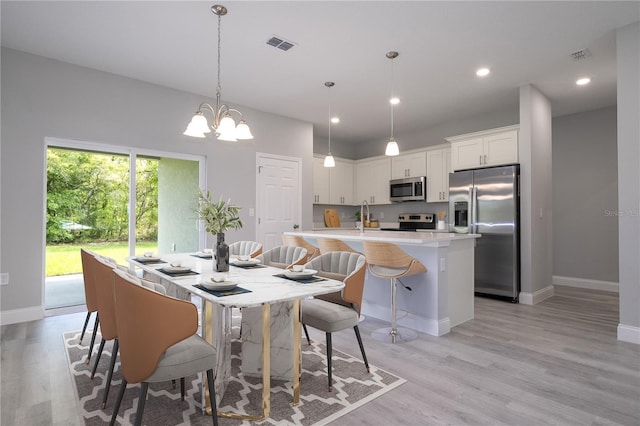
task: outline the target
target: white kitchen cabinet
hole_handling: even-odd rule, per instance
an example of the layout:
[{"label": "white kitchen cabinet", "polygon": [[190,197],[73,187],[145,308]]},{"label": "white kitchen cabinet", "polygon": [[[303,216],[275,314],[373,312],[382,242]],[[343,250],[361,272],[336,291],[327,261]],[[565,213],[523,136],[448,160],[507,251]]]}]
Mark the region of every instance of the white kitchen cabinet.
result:
[{"label": "white kitchen cabinet", "polygon": [[358,161],[356,164],[356,197],[355,204],[360,205],[365,199],[370,205],[381,204],[390,204],[389,197],[389,181],[391,178],[391,162],[389,158],[383,158],[374,160]]},{"label": "white kitchen cabinet", "polygon": [[398,179],[402,178],[426,176],[427,168],[425,151],[415,153],[399,155],[391,158],[391,179]]},{"label": "white kitchen cabinet", "polygon": [[503,127],[505,128],[494,129],[476,133],[446,138],[451,144],[451,161],[453,170],[459,170],[498,165],[518,163],[518,126]]},{"label": "white kitchen cabinet", "polygon": [[329,204],[354,205],[354,167],[352,162],[335,159],[336,166],[332,168],[328,168],[324,167],[324,158],[318,157],[314,157],[313,162],[313,204]]},{"label": "white kitchen cabinet", "polygon": [[324,158],[314,157],[313,162],[313,204],[329,204],[329,187],[330,183],[329,178],[329,172],[330,168],[324,168]]},{"label": "white kitchen cabinet", "polygon": [[352,205],[354,204],[354,170],[353,163],[336,159],[335,163],[336,163],[335,167],[329,169],[329,204]]},{"label": "white kitchen cabinet", "polygon": [[449,198],[449,173],[451,170],[451,148],[440,148],[442,149],[431,150],[426,153],[427,168],[426,172],[427,180],[427,202],[446,202]]}]

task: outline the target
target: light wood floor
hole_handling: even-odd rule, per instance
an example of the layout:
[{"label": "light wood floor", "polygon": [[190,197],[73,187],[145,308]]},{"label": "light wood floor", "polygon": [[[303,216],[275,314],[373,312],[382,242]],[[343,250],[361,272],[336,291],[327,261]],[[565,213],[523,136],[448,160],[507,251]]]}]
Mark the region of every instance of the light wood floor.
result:
[{"label": "light wood floor", "polygon": [[[388,324],[368,317],[360,325],[369,362],[407,379],[407,383],[335,421],[333,425],[502,425],[640,425],[640,346],[617,341],[618,294],[556,286],[555,296],[535,306],[520,305],[476,297],[476,319],[454,328],[446,337],[421,336],[415,341],[399,345],[381,343],[370,338],[371,331]],[[85,313],[77,313],[2,327],[1,425],[66,425],[81,424],[76,414],[75,401],[61,336],[63,332],[80,329]],[[334,333],[334,347],[358,357],[359,351],[352,330]],[[310,329],[313,339],[324,339],[324,335]]]}]

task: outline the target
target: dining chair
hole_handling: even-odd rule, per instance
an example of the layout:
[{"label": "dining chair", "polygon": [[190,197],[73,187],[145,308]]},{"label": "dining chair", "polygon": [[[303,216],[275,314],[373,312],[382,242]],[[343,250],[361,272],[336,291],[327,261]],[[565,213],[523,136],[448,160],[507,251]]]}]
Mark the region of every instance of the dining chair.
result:
[{"label": "dining chair", "polygon": [[238,241],[229,245],[229,254],[237,256],[242,255],[247,255],[254,258],[262,253],[262,244],[258,242],[252,241]]},{"label": "dining chair", "polygon": [[283,244],[286,246],[293,246],[305,248],[307,251],[307,261],[309,261],[320,255],[320,249],[306,241],[305,239],[299,236],[295,235],[287,235],[283,234],[282,237]]},{"label": "dining chair", "polygon": [[81,248],[81,257],[85,295],[85,301],[87,309],[87,314],[81,334],[80,339],[80,343],[82,341],[92,313],[96,313],[94,321],[94,326],[86,362],[89,365],[92,354],[99,323],[98,306],[93,267],[94,269],[94,263],[95,254],[87,249]]},{"label": "dining chair", "polygon": [[325,237],[317,239],[318,246],[321,254],[337,251],[359,253],[348,245],[343,241],[339,239],[331,238],[323,238]]},{"label": "dining chair", "polygon": [[283,269],[287,269],[294,265],[304,265],[307,261],[307,251],[305,248],[292,246],[276,246],[256,257],[263,264]]},{"label": "dining chair", "polygon": [[364,240],[363,245],[369,271],[374,275],[381,278],[389,279],[391,283],[391,327],[383,328],[375,331],[371,334],[375,338],[382,341],[394,343],[400,342],[406,342],[417,338],[417,333],[413,330],[406,328],[398,328],[396,317],[396,292],[398,279],[402,277],[407,277],[427,272],[427,268],[419,261],[405,252],[395,244],[386,242],[368,241]]},{"label": "dining chair", "polygon": [[137,284],[123,271],[115,270],[112,274],[114,283],[115,309],[120,347],[121,370],[123,378],[111,419],[110,426],[115,424],[123,397],[128,383],[140,383],[141,385],[134,425],[141,425],[149,384],[180,378],[182,399],[184,399],[184,377],[206,371],[213,425],[218,426],[213,371],[217,358],[216,349],[196,334],[198,327],[198,314],[196,306],[190,302],[164,295]]},{"label": "dining chair", "polygon": [[308,343],[310,342],[307,325],[325,332],[326,338],[328,381],[328,390],[332,392],[332,333],[353,327],[362,355],[367,372],[369,372],[369,366],[358,326],[362,301],[366,268],[365,256],[359,253],[334,251],[319,256],[306,264],[305,268],[318,270],[317,275],[341,281],[346,285],[341,291],[324,295],[317,296],[313,299],[301,301],[301,315],[303,327]]}]

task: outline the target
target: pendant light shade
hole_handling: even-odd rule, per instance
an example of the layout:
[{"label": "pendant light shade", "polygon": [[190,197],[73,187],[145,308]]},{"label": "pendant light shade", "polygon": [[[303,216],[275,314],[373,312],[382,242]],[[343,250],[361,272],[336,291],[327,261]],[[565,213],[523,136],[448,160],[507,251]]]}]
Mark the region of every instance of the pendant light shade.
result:
[{"label": "pendant light shade", "polygon": [[399,155],[399,148],[397,143],[394,138],[394,105],[399,104],[399,99],[394,96],[394,89],[393,68],[393,61],[399,54],[395,51],[391,51],[386,54],[387,58],[391,60],[391,96],[390,100],[391,110],[391,134],[385,150],[385,156],[395,156]]},{"label": "pendant light shade", "polygon": [[336,84],[333,82],[325,82],[324,85],[328,88],[329,96],[329,122],[328,145],[328,153],[324,160],[324,167],[330,168],[331,167],[335,167],[335,162],[334,158],[331,153],[331,124],[332,120],[331,113],[331,88]]}]

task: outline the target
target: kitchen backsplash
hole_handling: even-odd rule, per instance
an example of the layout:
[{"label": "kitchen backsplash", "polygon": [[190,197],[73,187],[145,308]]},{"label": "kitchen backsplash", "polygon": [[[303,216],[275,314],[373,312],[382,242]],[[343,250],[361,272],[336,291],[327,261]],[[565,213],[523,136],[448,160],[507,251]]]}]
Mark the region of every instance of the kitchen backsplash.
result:
[{"label": "kitchen backsplash", "polygon": [[[447,217],[444,221],[448,221],[448,210],[449,206],[448,202],[436,203],[426,203],[419,200],[414,202],[409,202],[395,203],[387,205],[378,205],[370,206],[370,211],[373,219],[377,219],[382,223],[397,223],[398,215],[404,213],[433,213],[437,215],[439,211],[443,211],[447,212]],[[360,206],[326,205],[314,204],[313,209],[313,222],[315,227],[319,227],[324,226],[324,210],[331,207],[337,211],[341,222],[341,227],[355,227],[355,220],[354,213],[360,211]]]}]

